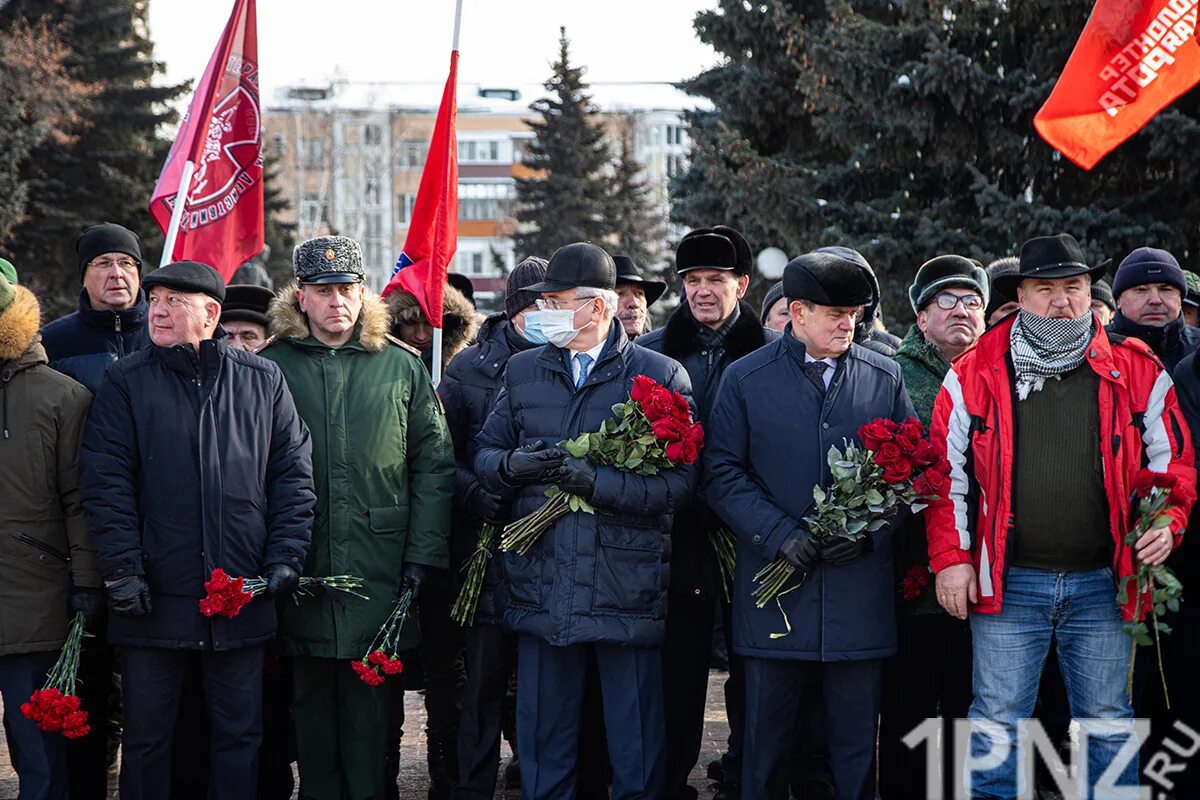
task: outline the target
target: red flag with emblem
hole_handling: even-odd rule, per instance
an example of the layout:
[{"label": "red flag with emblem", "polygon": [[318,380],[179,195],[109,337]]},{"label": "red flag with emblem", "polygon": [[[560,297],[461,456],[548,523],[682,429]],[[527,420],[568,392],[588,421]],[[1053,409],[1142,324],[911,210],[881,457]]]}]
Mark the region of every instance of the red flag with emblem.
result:
[{"label": "red flag with emblem", "polygon": [[1098,0],[1071,56],[1051,95],[1034,118],[1034,126],[1044,139],[1082,169],[1089,169],[1153,118],[1160,111],[1200,81],[1200,47],[1196,40],[1198,0]]},{"label": "red flag with emblem", "polygon": [[456,81],[459,53],[455,48],[451,55],[450,72],[445,86],[434,129],[428,156],[421,178],[404,247],[390,281],[381,293],[385,297],[395,290],[406,291],[416,297],[426,317],[434,328],[443,328],[443,296],[449,264],[456,251],[458,230],[458,175],[456,130]]},{"label": "red flag with emblem", "polygon": [[186,161],[194,163],[194,169],[171,260],[195,260],[215,267],[227,281],[241,264],[262,252],[264,244],[263,172],[255,0],[235,0],[233,10],[216,48],[199,83],[155,187],[149,209],[162,231],[167,232]]}]

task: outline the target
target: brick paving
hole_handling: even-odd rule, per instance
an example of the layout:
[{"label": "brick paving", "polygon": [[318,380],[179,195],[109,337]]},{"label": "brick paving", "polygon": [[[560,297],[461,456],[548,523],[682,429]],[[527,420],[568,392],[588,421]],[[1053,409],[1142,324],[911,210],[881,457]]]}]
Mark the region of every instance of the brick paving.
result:
[{"label": "brick paving", "polygon": [[[407,692],[405,703],[406,726],[402,747],[401,770],[399,781],[402,798],[423,798],[429,785],[425,764],[424,706],[419,692]],[[713,792],[709,781],[705,778],[704,771],[708,762],[724,749],[728,728],[724,710],[722,687],[726,673],[713,671],[710,675],[704,738],[701,756],[690,783],[699,790],[701,799],[711,798]],[[7,750],[0,729],[0,800],[17,800],[17,779],[10,765]],[[519,791],[504,791],[502,785],[495,796],[507,800],[519,800]],[[110,773],[110,797],[116,799],[116,770]],[[502,745],[502,766],[506,763],[511,754],[506,743]]]}]

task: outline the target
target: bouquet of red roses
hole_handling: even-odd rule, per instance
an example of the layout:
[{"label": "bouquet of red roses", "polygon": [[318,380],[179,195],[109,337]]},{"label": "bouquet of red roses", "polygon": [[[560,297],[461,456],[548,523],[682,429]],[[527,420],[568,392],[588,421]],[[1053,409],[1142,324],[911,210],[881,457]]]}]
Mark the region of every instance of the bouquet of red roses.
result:
[{"label": "bouquet of red roses", "polygon": [[373,687],[381,685],[387,677],[402,674],[403,664],[398,655],[400,637],[404,623],[408,616],[413,599],[413,591],[409,589],[404,591],[396,601],[391,612],[379,630],[364,656],[359,660],[351,662],[351,667],[362,681]]},{"label": "bouquet of red roses", "polygon": [[[232,577],[221,568],[216,568],[204,585],[207,595],[199,601],[199,609],[202,615],[209,617],[220,615],[229,618],[235,617],[243,607],[266,590],[267,581],[260,577]],[[301,576],[295,595],[313,595],[318,590],[343,592],[364,599],[370,599],[356,591],[364,585],[362,579],[356,576],[341,575],[328,577]]]},{"label": "bouquet of red roses", "polygon": [[[827,455],[832,481],[828,489],[814,486],[815,511],[804,519],[812,536],[818,539],[829,537],[859,539],[883,529],[902,506],[943,496],[949,485],[949,464],[924,437],[924,428],[918,420],[910,418],[901,423],[880,417],[860,427],[858,433],[863,447],[847,441],[843,452],[832,446]],[[783,589],[796,570],[786,559],[779,557],[755,574],[757,585],[752,594],[759,609],[774,599],[781,609],[779,597],[801,586],[806,576],[802,573],[793,587]]]},{"label": "bouquet of red roses", "polygon": [[77,613],[70,624],[67,637],[57,661],[48,674],[46,682],[41,689],[34,691],[29,702],[21,704],[22,714],[36,723],[39,729],[46,732],[60,732],[69,739],[81,738],[89,733],[88,714],[80,708],[80,699],[75,694],[76,677],[78,670],[82,638],[87,635],[84,631],[84,614]]},{"label": "bouquet of red roses", "polygon": [[[1136,572],[1121,579],[1117,599],[1120,605],[1134,599],[1129,593],[1131,584],[1135,584],[1136,597],[1143,598],[1142,602],[1150,607],[1150,620],[1145,618],[1141,603],[1133,621],[1125,624],[1125,631],[1131,636],[1131,651],[1127,676],[1127,692],[1132,699],[1134,665],[1137,646],[1155,645],[1161,680],[1168,709],[1170,705],[1162,662],[1160,634],[1170,634],[1172,629],[1160,619],[1168,612],[1177,612],[1182,598],[1182,584],[1172,570],[1164,564],[1154,565],[1138,562]],[[1138,499],[1137,522],[1126,537],[1126,542],[1132,549],[1143,534],[1154,528],[1165,528],[1173,521],[1166,513],[1171,506],[1187,506],[1196,500],[1194,488],[1173,475],[1142,469],[1136,476],[1133,495]]]},{"label": "bouquet of red roses", "polygon": [[[634,378],[629,400],[612,406],[614,417],[605,420],[599,431],[582,434],[576,438],[558,444],[572,456],[586,459],[594,464],[647,476],[680,464],[691,464],[696,460],[703,443],[703,428],[693,421],[689,405],[681,394],[667,389],[647,376],[639,375]],[[572,510],[592,514],[596,511],[584,498],[551,487],[545,491],[549,500],[540,509],[506,526],[501,541],[501,550],[524,554],[556,521]]]}]

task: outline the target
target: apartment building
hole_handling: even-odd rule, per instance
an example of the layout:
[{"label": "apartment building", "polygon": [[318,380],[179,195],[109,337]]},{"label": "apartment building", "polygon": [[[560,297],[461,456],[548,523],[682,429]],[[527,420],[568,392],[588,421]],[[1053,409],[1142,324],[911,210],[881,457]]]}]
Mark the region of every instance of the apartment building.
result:
[{"label": "apartment building", "polygon": [[[328,86],[284,86],[268,102],[264,116],[267,148],[278,160],[277,180],[292,209],[300,239],[336,231],[355,238],[363,245],[370,284],[377,291],[386,283],[406,237],[442,90],[441,84],[411,84],[338,82]],[[457,127],[459,166],[459,241],[453,270],[473,279],[481,306],[495,306],[506,276],[522,254],[515,253],[511,237],[515,229],[515,180],[532,174],[523,163],[532,133],[526,121],[534,116],[527,106],[546,92],[540,84],[505,89],[459,83]],[[599,84],[591,86],[593,100],[602,112],[615,149],[622,132],[631,130],[635,153],[665,221],[669,210],[668,181],[686,165],[689,142],[681,113],[698,102],[667,84]]]}]

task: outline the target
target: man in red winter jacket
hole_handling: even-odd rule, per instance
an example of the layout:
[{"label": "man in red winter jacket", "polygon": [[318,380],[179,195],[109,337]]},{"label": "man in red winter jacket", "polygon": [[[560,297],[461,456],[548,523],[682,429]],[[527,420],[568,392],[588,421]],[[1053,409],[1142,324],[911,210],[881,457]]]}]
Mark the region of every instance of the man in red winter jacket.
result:
[{"label": "man in red winter jacket", "polygon": [[[1030,776],[1016,774],[1031,744],[1018,723],[1032,716],[1041,671],[1051,640],[1055,642],[1073,717],[1084,725],[1089,798],[1098,782],[1102,796],[1127,796],[1138,782],[1137,758],[1115,764],[1122,745],[1133,735],[1132,709],[1125,690],[1131,643],[1122,625],[1145,610],[1146,597],[1117,597],[1120,579],[1135,572],[1137,562],[1161,564],[1179,542],[1191,505],[1170,508],[1168,525],[1151,529],[1131,547],[1125,537],[1136,523],[1131,495],[1137,472],[1144,467],[1194,485],[1193,448],[1169,375],[1145,343],[1106,333],[1090,312],[1090,285],[1104,270],[1088,266],[1075,239],[1065,234],[1031,240],[1022,247],[1019,271],[1004,290],[1017,296],[1022,310],[988,332],[950,368],[935,404],[930,437],[945,447],[952,469],[948,496],[931,504],[926,514],[930,557],[939,601],[954,616],[971,619],[974,665],[970,747],[965,771],[970,797],[1011,799],[1026,790]],[[1120,790],[1102,789],[1112,763]]]}]

